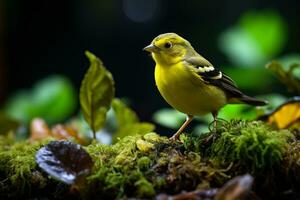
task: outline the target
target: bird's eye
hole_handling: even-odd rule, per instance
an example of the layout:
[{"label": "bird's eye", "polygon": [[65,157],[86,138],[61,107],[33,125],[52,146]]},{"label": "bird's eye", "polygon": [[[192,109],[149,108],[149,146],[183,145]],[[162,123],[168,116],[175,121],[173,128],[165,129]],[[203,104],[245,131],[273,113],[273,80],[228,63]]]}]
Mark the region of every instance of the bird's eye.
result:
[{"label": "bird's eye", "polygon": [[172,43],[170,42],[166,42],[164,45],[164,47],[168,49],[172,47]]}]

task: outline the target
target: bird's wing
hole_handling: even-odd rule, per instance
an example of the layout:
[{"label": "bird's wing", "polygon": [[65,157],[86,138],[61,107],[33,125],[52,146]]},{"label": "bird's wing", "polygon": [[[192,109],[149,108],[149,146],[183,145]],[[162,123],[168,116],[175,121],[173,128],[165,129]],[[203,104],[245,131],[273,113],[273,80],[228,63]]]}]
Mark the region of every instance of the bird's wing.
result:
[{"label": "bird's wing", "polygon": [[229,77],[216,68],[208,61],[204,58],[200,56],[196,56],[196,57],[185,58],[184,61],[188,63],[192,66],[193,66],[194,70],[198,76],[199,75],[205,82],[205,83],[216,86],[220,88],[224,91],[231,97],[241,97],[244,95],[237,87],[237,86],[233,80]]}]

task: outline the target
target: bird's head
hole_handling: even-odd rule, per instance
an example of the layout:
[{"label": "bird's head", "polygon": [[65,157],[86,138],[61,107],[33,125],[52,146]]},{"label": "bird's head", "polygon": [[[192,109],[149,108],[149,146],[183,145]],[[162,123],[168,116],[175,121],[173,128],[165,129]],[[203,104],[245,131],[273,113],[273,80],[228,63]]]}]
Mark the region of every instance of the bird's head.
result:
[{"label": "bird's head", "polygon": [[180,61],[189,53],[189,54],[193,52],[194,52],[194,50],[190,43],[186,40],[178,35],[174,33],[166,33],[158,36],[152,41],[150,45],[147,46],[143,49],[146,51],[151,52],[153,58],[157,64],[163,64],[167,65],[170,64],[174,64]]}]

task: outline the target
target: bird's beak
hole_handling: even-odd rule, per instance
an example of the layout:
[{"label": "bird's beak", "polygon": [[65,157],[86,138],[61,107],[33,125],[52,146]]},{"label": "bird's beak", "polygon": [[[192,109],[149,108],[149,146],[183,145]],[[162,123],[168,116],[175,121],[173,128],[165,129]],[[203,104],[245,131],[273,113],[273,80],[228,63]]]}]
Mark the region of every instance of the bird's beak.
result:
[{"label": "bird's beak", "polygon": [[155,53],[158,53],[160,50],[158,47],[153,44],[151,44],[143,48],[144,51],[147,51],[153,53],[151,52]]}]

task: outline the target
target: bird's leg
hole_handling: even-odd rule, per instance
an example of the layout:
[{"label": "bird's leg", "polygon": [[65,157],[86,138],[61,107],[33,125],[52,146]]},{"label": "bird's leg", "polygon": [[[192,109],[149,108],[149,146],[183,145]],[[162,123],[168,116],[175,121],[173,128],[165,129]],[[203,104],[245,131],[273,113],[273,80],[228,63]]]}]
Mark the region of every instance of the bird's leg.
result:
[{"label": "bird's leg", "polygon": [[212,121],[213,125],[213,129],[211,134],[206,138],[206,142],[210,141],[212,138],[214,142],[215,138],[216,140],[217,134],[217,119],[218,113],[217,111],[213,111],[212,113],[213,119],[213,123]]},{"label": "bird's leg", "polygon": [[178,139],[180,135],[188,124],[193,120],[193,116],[191,115],[187,115],[187,116],[186,120],[183,124],[178,130],[178,131],[169,139],[174,141]]},{"label": "bird's leg", "polygon": [[213,111],[212,113],[213,119],[213,133],[216,134],[217,130],[217,122],[218,112],[217,111]]}]

